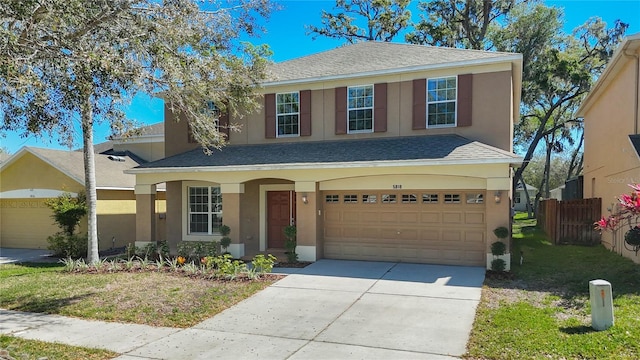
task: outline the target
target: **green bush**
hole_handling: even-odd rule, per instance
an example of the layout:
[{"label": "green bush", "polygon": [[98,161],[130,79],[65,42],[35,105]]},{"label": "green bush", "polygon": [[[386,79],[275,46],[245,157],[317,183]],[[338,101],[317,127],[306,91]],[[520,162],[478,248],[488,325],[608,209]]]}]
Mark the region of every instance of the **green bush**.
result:
[{"label": "green bush", "polygon": [[218,253],[219,242],[213,241],[183,241],[178,244],[178,255],[188,260],[200,262],[202,258],[207,257],[212,257],[217,255]]},{"label": "green bush", "polygon": [[69,193],[63,193],[63,194],[55,198],[45,200],[45,205],[53,211],[52,217],[59,227],[63,230],[66,235],[71,236],[74,234],[75,230],[83,216],[87,214],[86,197],[84,193],[79,193],[75,198]]},{"label": "green bush", "polygon": [[275,263],[276,259],[273,255],[269,254],[266,257],[262,254],[258,254],[252,259],[253,270],[258,273],[271,273],[272,270]]},{"label": "green bush", "polygon": [[501,272],[505,271],[506,267],[506,263],[503,259],[497,258],[498,259],[494,259],[491,263],[491,270],[499,272]]},{"label": "green bush", "polygon": [[88,237],[75,234],[69,235],[63,232],[59,232],[49,237],[48,236],[47,241],[49,244],[48,249],[53,251],[55,256],[77,259],[86,256],[88,248]]},{"label": "green bush", "polygon": [[509,230],[505,227],[499,227],[493,230],[494,234],[498,239],[503,239],[507,238],[509,234]]},{"label": "green bush", "polygon": [[294,263],[298,261],[298,255],[296,252],[297,242],[296,238],[297,234],[297,229],[294,225],[290,225],[284,228],[284,234],[286,239],[284,246],[285,246],[287,258],[287,262]]},{"label": "green bush", "polygon": [[491,244],[491,251],[492,255],[497,256],[504,255],[506,251],[506,246],[505,242],[497,241]]}]

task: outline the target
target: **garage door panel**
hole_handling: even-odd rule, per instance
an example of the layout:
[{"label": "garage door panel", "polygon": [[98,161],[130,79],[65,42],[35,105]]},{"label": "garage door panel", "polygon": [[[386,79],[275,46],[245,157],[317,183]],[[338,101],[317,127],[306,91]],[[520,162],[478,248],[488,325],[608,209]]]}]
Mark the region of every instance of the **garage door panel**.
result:
[{"label": "garage door panel", "polygon": [[463,214],[460,212],[443,212],[442,215],[442,223],[447,224],[462,224]]},{"label": "garage door panel", "polygon": [[[418,202],[402,202],[404,191],[397,192],[397,203],[382,203],[383,195],[390,191],[345,192],[333,191],[324,194],[339,195],[340,203],[325,203],[324,211],[325,245],[325,258],[433,263],[456,265],[484,265],[486,237],[486,219],[483,204],[446,204],[442,202],[443,192],[439,193],[439,202],[422,202],[424,193],[432,195],[435,191],[406,191],[416,197]],[[358,203],[344,203],[343,195],[357,195]],[[364,203],[363,195],[375,195],[379,200],[375,203]]]},{"label": "garage door panel", "polygon": [[465,215],[465,224],[480,224],[484,225],[485,221],[485,218],[484,213],[474,212],[466,212]]},{"label": "garage door panel", "polygon": [[403,212],[399,214],[399,222],[405,224],[415,224],[419,222],[420,216],[418,212],[417,211],[415,212]]},{"label": "garage door panel", "polygon": [[421,215],[420,220],[422,224],[440,224],[441,222],[441,213],[437,212],[422,212]]}]

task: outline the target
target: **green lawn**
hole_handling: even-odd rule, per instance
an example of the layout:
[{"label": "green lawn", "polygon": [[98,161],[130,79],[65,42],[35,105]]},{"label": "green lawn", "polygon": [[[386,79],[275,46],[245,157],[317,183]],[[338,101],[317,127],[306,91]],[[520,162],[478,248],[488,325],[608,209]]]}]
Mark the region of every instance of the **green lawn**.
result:
[{"label": "green lawn", "polygon": [[[533,227],[536,221],[522,219],[523,215],[518,214],[514,228],[514,235],[512,271],[515,277],[509,280],[487,279],[468,346],[468,358],[488,359],[640,359],[640,266],[601,247],[553,246],[539,230]],[[614,309],[615,325],[606,331],[592,331],[591,325],[588,282],[594,279],[604,279],[611,282],[614,298]],[[519,256],[522,252],[524,259],[523,265],[519,266]]]},{"label": "green lawn", "polygon": [[23,265],[0,265],[0,308],[31,312],[46,313],[90,319],[183,328],[192,326],[214,315],[271,284],[272,280],[246,281],[234,281],[212,280],[182,276],[165,272],[72,273],[64,272],[61,264],[25,264]]},{"label": "green lawn", "polygon": [[90,349],[54,343],[50,343],[33,340],[27,340],[5,335],[0,335],[0,359],[4,359],[2,350],[6,351],[12,357],[17,360],[29,359],[68,360],[100,360],[111,359],[118,356],[118,354],[106,350]]}]

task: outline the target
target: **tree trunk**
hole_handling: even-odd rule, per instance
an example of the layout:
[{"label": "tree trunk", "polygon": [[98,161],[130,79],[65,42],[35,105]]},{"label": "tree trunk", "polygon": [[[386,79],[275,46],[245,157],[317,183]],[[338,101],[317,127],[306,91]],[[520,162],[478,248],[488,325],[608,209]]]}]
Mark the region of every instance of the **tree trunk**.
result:
[{"label": "tree trunk", "polygon": [[96,211],[97,197],[95,173],[95,160],[93,144],[93,116],[92,105],[90,95],[86,95],[84,99],[84,103],[81,110],[82,112],[81,117],[83,140],[83,152],[85,176],[85,188],[87,204],[88,242],[87,262],[91,264],[99,262],[97,228],[97,216]]}]

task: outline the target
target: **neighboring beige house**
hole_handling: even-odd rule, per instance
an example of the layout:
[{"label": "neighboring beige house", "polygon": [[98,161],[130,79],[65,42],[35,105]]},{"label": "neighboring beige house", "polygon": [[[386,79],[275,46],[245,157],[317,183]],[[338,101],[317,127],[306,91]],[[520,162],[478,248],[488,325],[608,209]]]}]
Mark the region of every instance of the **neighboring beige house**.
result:
[{"label": "neighboring beige house", "polygon": [[392,43],[364,42],[272,65],[271,79],[262,83],[263,109],[240,119],[221,117],[220,122],[238,123],[243,131],[230,134],[230,145],[207,157],[198,144],[189,142],[187,124],[165,109],[165,159],[141,165],[126,172],[136,175],[136,197],[138,202],[137,241],[153,241],[154,210],[149,206],[157,196],[156,184],[167,183],[167,238],[174,252],[178,241],[221,239],[217,228],[224,223],[231,227],[231,253],[238,257],[284,248],[283,227],[296,224],[299,260],[314,261],[321,258],[411,262],[486,266],[494,228],[510,225],[511,166],[520,164],[522,159],[512,153],[512,130],[519,113],[522,63],[521,55]]},{"label": "neighboring beige house", "polygon": [[[640,118],[638,109],[640,98],[639,92],[640,68],[638,57],[640,56],[640,32],[625,38],[612,57],[609,63],[578,111],[578,116],[584,117],[584,198],[602,198],[602,214],[607,217],[610,209],[614,209],[617,202],[616,198],[622,194],[628,194],[632,190],[626,185],[640,182]],[[624,249],[623,236],[625,231],[619,231],[615,237],[609,232],[602,233],[602,241],[610,249],[640,264],[640,259],[635,252]]]},{"label": "neighboring beige house", "polygon": [[[24,147],[0,164],[0,247],[43,249],[48,248],[47,237],[60,231],[51,217],[52,212],[44,203],[46,199],[55,197],[65,192],[76,194],[84,189],[84,176],[83,155],[82,151],[67,151],[28,147]],[[123,173],[128,169],[142,164],[148,160],[155,160],[163,157],[164,153],[162,142],[158,151],[157,138],[163,139],[163,123],[142,128],[144,143],[141,138],[121,139],[114,139],[95,146],[95,162],[96,168],[98,233],[100,250],[124,246],[135,241],[135,224],[136,204],[134,192],[135,177]],[[163,186],[154,205],[159,218],[164,218],[165,206]],[[158,239],[165,239],[164,220],[158,219],[155,232]],[[80,231],[86,231],[86,219],[83,219]],[[138,157],[129,149],[134,149],[145,157]]]},{"label": "neighboring beige house", "polygon": [[[513,207],[515,211],[527,211],[527,197],[522,183],[519,183],[517,187],[513,196]],[[529,195],[529,200],[531,204],[535,201],[535,197],[538,191],[537,188],[530,185],[526,185],[527,191],[526,191]]]}]

